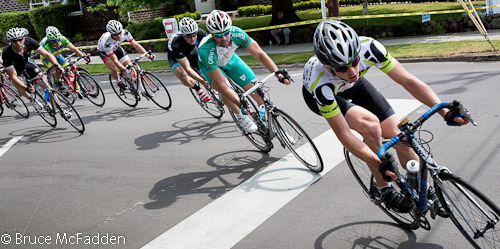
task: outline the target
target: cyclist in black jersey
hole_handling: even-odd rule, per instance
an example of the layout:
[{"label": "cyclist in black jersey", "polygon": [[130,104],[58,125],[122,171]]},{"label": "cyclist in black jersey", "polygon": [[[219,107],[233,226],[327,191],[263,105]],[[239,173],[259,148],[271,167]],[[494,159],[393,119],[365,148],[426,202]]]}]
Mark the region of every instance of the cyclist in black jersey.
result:
[{"label": "cyclist in black jersey", "polygon": [[[304,85],[303,92],[304,98],[311,110],[323,116],[344,146],[352,153],[367,163],[375,178],[381,193],[381,198],[388,206],[401,213],[409,212],[415,205],[411,200],[391,187],[390,181],[396,180],[396,175],[390,171],[388,165],[383,165],[375,152],[382,146],[381,137],[390,138],[400,133],[398,126],[399,121],[390,105],[381,93],[363,76],[369,68],[375,66],[381,70],[397,83],[402,86],[419,101],[430,107],[442,102],[435,92],[425,83],[410,73],[394,58],[388,52],[382,44],[372,38],[366,37],[359,37],[351,27],[342,22],[331,20],[325,20],[319,24],[314,34],[313,40],[315,55],[305,64],[303,77]],[[410,147],[400,146],[394,146],[403,168],[410,159],[419,159]],[[448,124],[465,125],[467,121],[446,109],[439,111]],[[433,190],[429,189],[429,196],[435,203],[433,207],[439,216],[446,216],[445,210],[438,201],[437,196]],[[354,129],[363,136],[363,142],[355,136],[350,129]]]},{"label": "cyclist in black jersey", "polygon": [[[30,37],[27,37],[26,29],[22,28],[11,28],[6,33],[6,38],[12,43],[5,47],[2,55],[3,63],[7,73],[20,94],[30,100],[30,101],[34,99],[34,95],[30,94],[34,92],[33,86],[26,86],[20,77],[24,70],[29,78],[34,78],[42,71],[35,63],[28,61],[29,56],[32,50],[46,58],[61,71],[63,71],[63,69],[54,56],[42,47],[40,45],[36,40]],[[40,87],[45,88],[43,84]],[[46,80],[46,76],[44,76],[44,80]]]},{"label": "cyclist in black jersey", "polygon": [[193,83],[193,79],[201,83],[206,87],[209,87],[208,82],[195,71],[194,72],[193,67],[198,69],[198,51],[197,47],[200,42],[208,33],[202,29],[199,29],[196,21],[189,17],[185,17],[179,21],[179,27],[180,33],[175,34],[168,42],[168,59],[173,73],[182,83],[184,85],[195,90],[202,101],[210,101],[211,97],[197,85]]}]

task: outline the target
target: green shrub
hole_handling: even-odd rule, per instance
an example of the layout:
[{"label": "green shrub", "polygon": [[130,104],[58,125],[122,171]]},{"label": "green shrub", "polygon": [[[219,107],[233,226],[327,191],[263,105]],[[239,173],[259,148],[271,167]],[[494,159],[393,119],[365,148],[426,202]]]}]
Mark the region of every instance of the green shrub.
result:
[{"label": "green shrub", "polygon": [[29,30],[34,30],[29,22],[29,15],[28,11],[23,11],[25,12],[15,12],[1,13],[0,16],[0,39],[4,39],[5,34],[10,28],[17,27],[23,27],[28,29]]},{"label": "green shrub", "polygon": [[72,37],[74,34],[73,24],[74,18],[67,15],[72,12],[79,8],[79,6],[73,5],[56,5],[54,6],[44,7],[33,9],[29,11],[29,18],[33,26],[37,36],[41,39],[41,38],[45,37],[45,30],[47,26],[54,26],[58,28],[62,34],[68,37]]},{"label": "green shrub", "polygon": [[311,1],[306,1],[295,3],[293,5],[294,10],[299,10],[314,9],[321,8],[321,1],[313,0]]},{"label": "green shrub", "polygon": [[432,33],[437,35],[444,34],[445,32],[445,30],[443,26],[439,23],[438,22],[434,28]]},{"label": "green shrub", "polygon": [[418,33],[419,29],[421,29],[421,22],[420,22],[413,18],[404,18],[401,23],[401,29],[404,35],[414,35]]},{"label": "green shrub", "polygon": [[140,23],[137,22],[133,20],[130,20],[128,25],[126,27],[127,30],[130,31],[133,36],[135,40],[140,40],[160,38],[161,37],[164,30],[163,26],[162,21],[165,18],[159,17],[154,19]]},{"label": "green shrub", "polygon": [[181,14],[172,16],[172,18],[176,18],[178,22],[179,21],[183,18],[185,17],[189,17],[195,20],[199,20],[201,18],[201,14],[202,13],[198,12],[191,13],[187,11],[183,14]]}]

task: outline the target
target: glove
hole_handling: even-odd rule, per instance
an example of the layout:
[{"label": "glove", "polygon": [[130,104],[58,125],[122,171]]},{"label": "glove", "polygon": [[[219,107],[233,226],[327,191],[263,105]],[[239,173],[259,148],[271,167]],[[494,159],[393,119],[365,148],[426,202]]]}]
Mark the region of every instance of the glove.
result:
[{"label": "glove", "polygon": [[395,169],[392,161],[390,160],[383,160],[379,167],[379,171],[382,175],[384,180],[389,182],[392,181],[391,177],[386,175],[386,171],[389,171],[395,173]]},{"label": "glove", "polygon": [[445,116],[444,119],[446,122],[448,126],[458,126],[458,123],[454,121],[454,120],[455,117],[459,117],[463,118],[464,116],[459,112],[448,111]]},{"label": "glove", "polygon": [[278,82],[284,83],[285,79],[288,79],[293,81],[291,77],[287,71],[286,69],[281,69],[283,70],[279,70],[275,72],[275,75],[281,75],[278,80],[280,81]]}]

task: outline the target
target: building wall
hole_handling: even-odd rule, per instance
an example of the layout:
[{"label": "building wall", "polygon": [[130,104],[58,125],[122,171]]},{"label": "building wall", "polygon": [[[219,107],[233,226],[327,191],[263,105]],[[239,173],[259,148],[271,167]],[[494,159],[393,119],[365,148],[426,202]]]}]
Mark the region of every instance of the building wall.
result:
[{"label": "building wall", "polygon": [[159,17],[167,17],[173,15],[173,6],[168,4],[164,4],[159,7],[155,10],[153,11],[149,9],[145,9],[132,12],[129,14],[129,18],[135,20],[139,22],[143,22],[149,20]]},{"label": "building wall", "polygon": [[107,0],[87,0],[89,5],[86,5],[85,1],[81,1],[82,7],[82,11],[83,15],[79,17],[80,21],[76,22],[75,29],[79,32],[85,35],[89,35],[103,33],[105,32],[105,27],[108,21],[112,19],[119,20],[119,15],[112,10],[104,11],[100,11],[95,13],[91,13],[87,11],[87,7],[91,6],[94,7],[101,3],[105,3]]},{"label": "building wall", "polygon": [[18,11],[25,11],[29,10],[29,4],[24,4],[20,3],[15,0],[0,0],[0,13],[4,13]]}]

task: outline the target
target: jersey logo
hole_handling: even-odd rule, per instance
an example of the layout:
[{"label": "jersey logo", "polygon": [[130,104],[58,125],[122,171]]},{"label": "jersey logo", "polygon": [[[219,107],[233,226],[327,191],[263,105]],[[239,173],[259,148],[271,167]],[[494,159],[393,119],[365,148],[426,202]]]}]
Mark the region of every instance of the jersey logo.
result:
[{"label": "jersey logo", "polygon": [[240,79],[244,81],[246,80],[246,75],[244,74],[240,76]]}]

